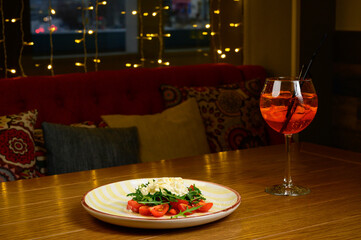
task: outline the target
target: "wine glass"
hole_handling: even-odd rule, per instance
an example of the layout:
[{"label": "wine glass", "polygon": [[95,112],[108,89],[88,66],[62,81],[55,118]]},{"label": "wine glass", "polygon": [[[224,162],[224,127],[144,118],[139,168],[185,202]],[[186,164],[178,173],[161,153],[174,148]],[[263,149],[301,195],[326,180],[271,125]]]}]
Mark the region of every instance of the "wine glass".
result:
[{"label": "wine glass", "polygon": [[292,155],[290,147],[292,140],[292,135],[301,131],[307,127],[312,121],[316,114],[318,106],[318,99],[311,79],[300,79],[296,77],[276,77],[272,78],[267,78],[260,98],[260,109],[263,117],[267,123],[271,128],[285,136],[285,141],[287,157],[284,179],[282,184],[272,186],[266,188],[266,192],[274,195],[297,196],[308,194],[310,192],[309,188],[294,185],[292,181],[290,169]]}]

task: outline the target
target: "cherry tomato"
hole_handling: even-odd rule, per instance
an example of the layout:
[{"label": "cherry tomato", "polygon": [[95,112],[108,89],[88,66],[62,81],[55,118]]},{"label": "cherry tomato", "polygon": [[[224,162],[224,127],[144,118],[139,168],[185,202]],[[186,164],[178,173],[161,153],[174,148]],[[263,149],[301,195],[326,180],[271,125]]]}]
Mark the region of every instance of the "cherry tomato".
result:
[{"label": "cherry tomato", "polygon": [[175,215],[179,213],[179,210],[174,208],[173,208],[169,209],[169,211],[167,213],[167,215]]},{"label": "cherry tomato", "polygon": [[[178,206],[178,209],[182,212],[183,212],[188,209],[192,208],[192,206],[188,204],[182,203],[181,202]],[[190,215],[194,213],[194,211],[190,212],[184,213],[186,215]]]},{"label": "cherry tomato", "polygon": [[201,201],[198,203],[193,205],[193,207],[194,207],[198,206],[203,205],[195,211],[199,212],[207,212],[212,208],[213,204],[214,203]]},{"label": "cherry tomato", "polygon": [[169,208],[169,205],[167,204],[160,204],[162,205],[157,205],[153,207],[150,207],[149,209],[151,213],[154,217],[160,217],[164,215],[168,212]]},{"label": "cherry tomato", "polygon": [[144,206],[144,204],[141,204],[134,200],[129,200],[127,205],[127,209],[129,209],[136,213],[139,213],[139,208],[142,206]]},{"label": "cherry tomato", "polygon": [[151,207],[147,206],[143,205],[145,206],[141,206],[139,209],[139,214],[143,215],[144,216],[148,216],[152,215],[149,208]]},{"label": "cherry tomato", "polygon": [[170,202],[171,207],[177,209],[178,209],[178,205],[181,203],[188,204],[190,203],[186,200],[181,199],[177,199],[177,202]]}]

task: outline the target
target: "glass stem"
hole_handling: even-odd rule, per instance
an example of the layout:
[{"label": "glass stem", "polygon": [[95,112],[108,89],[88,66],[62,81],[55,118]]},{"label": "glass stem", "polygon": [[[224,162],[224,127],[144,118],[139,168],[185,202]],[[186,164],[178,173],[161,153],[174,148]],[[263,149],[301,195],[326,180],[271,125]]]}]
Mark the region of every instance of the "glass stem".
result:
[{"label": "glass stem", "polygon": [[287,158],[285,171],[284,180],[284,184],[286,188],[291,188],[293,185],[291,177],[291,165],[292,155],[291,148],[292,134],[285,134],[285,142]]}]

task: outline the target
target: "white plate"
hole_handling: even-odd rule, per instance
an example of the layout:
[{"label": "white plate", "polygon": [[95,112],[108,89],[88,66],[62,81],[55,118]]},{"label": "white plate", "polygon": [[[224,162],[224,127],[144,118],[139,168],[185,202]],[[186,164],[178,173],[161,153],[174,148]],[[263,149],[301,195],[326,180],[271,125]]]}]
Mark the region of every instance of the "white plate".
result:
[{"label": "white plate", "polygon": [[200,189],[207,202],[213,202],[213,206],[209,212],[205,213],[195,213],[186,217],[180,217],[171,219],[169,215],[158,218],[145,216],[126,210],[127,202],[131,197],[125,196],[129,193],[134,192],[137,187],[142,183],[146,183],[154,178],[148,179],[136,179],[117,182],[98,187],[90,191],[83,196],[81,203],[86,210],[93,216],[103,221],[114,224],[129,227],[155,229],[180,228],[200,225],[218,220],[227,216],[233,212],[240,205],[241,197],[238,192],[230,188],[214,183],[188,179],[183,179],[187,187],[193,184]]}]

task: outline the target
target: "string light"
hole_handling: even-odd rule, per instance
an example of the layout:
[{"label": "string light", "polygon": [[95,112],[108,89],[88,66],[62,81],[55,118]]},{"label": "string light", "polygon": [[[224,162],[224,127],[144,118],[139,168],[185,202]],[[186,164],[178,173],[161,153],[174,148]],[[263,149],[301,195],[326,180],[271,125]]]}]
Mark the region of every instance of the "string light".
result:
[{"label": "string light", "polygon": [[238,27],[242,24],[240,23],[230,23],[229,26],[232,27]]},{"label": "string light", "polygon": [[53,61],[53,52],[54,48],[53,45],[53,41],[52,37],[53,33],[52,28],[51,29],[52,23],[51,16],[50,16],[53,9],[52,7],[51,0],[49,0],[48,12],[49,26],[49,32],[50,50],[50,64],[46,67],[51,71],[51,75],[54,76]]},{"label": "string light", "polygon": [[[99,52],[98,47],[98,38],[99,20],[99,11],[98,6],[101,5],[106,5],[107,3],[106,1],[98,2],[100,1],[96,0],[95,18],[96,26],[95,33],[95,37],[94,41],[95,45],[95,58],[93,60],[95,68],[95,71],[98,71],[98,65],[101,61],[98,56]],[[123,12],[122,13],[123,15]]]},{"label": "string light", "polygon": [[[213,56],[215,62],[219,62],[220,60],[224,61],[224,59],[235,54],[240,53],[242,48],[240,47],[222,46],[226,43],[227,45],[227,39],[223,39],[221,35],[221,31],[228,31],[227,27],[232,28],[238,28],[242,26],[242,20],[238,19],[234,21],[227,23],[222,26],[222,23],[225,23],[224,19],[221,19],[222,12],[221,5],[221,0],[210,0],[210,6],[214,7],[214,10],[212,11],[211,20],[210,27],[209,25],[211,38],[214,53]],[[237,0],[234,4],[244,4]],[[205,27],[208,28],[207,24]]]},{"label": "string light", "polygon": [[5,22],[17,23],[15,22],[20,21],[20,18],[14,18],[10,19],[5,19]]},{"label": "string light", "polygon": [[22,58],[23,50],[25,45],[33,45],[33,42],[29,42],[29,43],[24,41],[24,38],[25,34],[23,28],[23,22],[22,18],[24,11],[24,0],[21,1],[20,18],[20,26],[21,38],[22,44],[20,48],[19,58],[18,59],[18,63],[21,73],[21,74],[24,78],[25,74],[22,64]]},{"label": "string light", "polygon": [[[85,7],[85,3],[84,0],[82,0],[81,3],[82,3],[81,12],[81,17],[82,21],[83,31],[82,30],[83,35],[82,39],[75,39],[76,43],[78,43],[82,42],[83,44],[83,64],[75,63],[76,66],[82,66],[84,70],[84,72],[87,72],[87,48],[85,38],[86,40],[86,32],[87,34],[86,28],[87,20],[85,15],[85,11],[88,10],[92,10],[94,9],[93,6],[87,7]],[[78,41],[81,40],[80,42]]]},{"label": "string light", "polygon": [[7,78],[7,71],[8,73],[7,64],[7,58],[6,45],[5,28],[5,23],[3,7],[3,0],[1,0],[1,5],[0,9],[1,13],[2,27],[2,42],[3,46],[4,60],[4,77]]}]

